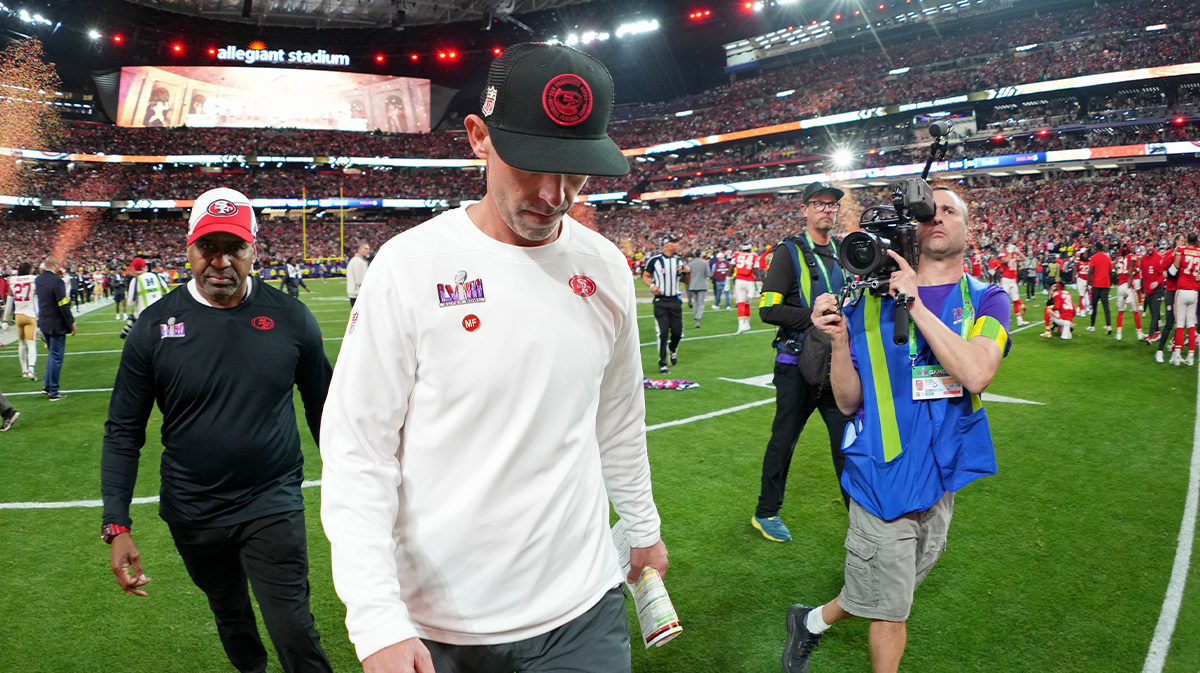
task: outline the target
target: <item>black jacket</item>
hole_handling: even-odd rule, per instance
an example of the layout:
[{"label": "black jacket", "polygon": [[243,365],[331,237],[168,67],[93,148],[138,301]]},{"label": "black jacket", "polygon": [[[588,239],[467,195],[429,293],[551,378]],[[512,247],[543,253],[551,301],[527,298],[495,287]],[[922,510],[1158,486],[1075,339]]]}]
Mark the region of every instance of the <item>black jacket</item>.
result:
[{"label": "black jacket", "polygon": [[35,279],[35,292],[37,297],[39,314],[38,319],[38,328],[45,336],[70,334],[74,321],[70,306],[70,300],[67,294],[65,282],[56,274],[50,271],[44,271]]}]

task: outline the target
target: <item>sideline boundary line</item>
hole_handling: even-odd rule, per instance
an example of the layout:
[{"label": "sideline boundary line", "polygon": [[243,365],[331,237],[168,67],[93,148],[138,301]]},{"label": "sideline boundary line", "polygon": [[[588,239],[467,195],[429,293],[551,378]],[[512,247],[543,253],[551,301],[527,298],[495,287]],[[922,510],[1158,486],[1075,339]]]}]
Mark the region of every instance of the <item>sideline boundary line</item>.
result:
[{"label": "sideline boundary line", "polygon": [[[103,506],[103,500],[76,500],[72,501],[46,502],[16,502],[0,503],[0,510],[45,509],[80,508],[97,508]],[[717,417],[774,402],[775,398],[771,398],[757,401],[682,419],[656,424],[646,428],[647,432],[663,428],[688,424]],[[159,502],[159,496],[149,496],[133,498],[130,504],[151,504]],[[307,480],[302,482],[301,488],[321,486],[321,480]],[[86,391],[63,391],[67,392],[88,392]],[[23,394],[42,394],[38,393],[21,393]]]},{"label": "sideline boundary line", "polygon": [[1164,668],[1181,607],[1192,555],[1198,508],[1200,504],[1200,372],[1198,372],[1198,386],[1193,448],[1190,464],[1188,487],[1174,562],[1163,605],[1143,668],[1143,673],[1161,673]]}]

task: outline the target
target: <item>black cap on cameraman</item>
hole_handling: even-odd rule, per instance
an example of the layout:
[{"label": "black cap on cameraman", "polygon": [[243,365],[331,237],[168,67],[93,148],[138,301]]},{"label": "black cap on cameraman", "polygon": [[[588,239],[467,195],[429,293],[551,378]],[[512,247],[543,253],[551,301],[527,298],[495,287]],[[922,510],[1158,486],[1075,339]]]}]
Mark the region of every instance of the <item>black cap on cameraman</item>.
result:
[{"label": "black cap on cameraman", "polygon": [[582,175],[621,176],[630,172],[628,161],[606,133],[614,98],[612,78],[605,66],[591,56],[566,46],[541,43],[522,43],[509,48],[492,63],[481,101],[481,114],[488,128],[493,147],[505,163],[526,172]]},{"label": "black cap on cameraman", "polygon": [[810,184],[805,188],[803,199],[806,203],[816,196],[822,193],[828,193],[834,196],[836,200],[840,200],[844,195],[843,191],[826,182],[815,182]]}]

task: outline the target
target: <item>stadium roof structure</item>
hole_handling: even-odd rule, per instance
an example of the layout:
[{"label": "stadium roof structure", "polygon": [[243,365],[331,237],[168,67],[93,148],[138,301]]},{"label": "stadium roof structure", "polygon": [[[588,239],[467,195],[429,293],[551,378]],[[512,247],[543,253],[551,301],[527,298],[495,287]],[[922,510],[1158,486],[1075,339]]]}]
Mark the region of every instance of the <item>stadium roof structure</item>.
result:
[{"label": "stadium roof structure", "polygon": [[503,17],[587,2],[592,0],[126,0],[133,4],[210,19],[236,21],[251,21],[257,24],[292,27],[339,28],[380,28],[451,23],[485,18],[490,16]]}]

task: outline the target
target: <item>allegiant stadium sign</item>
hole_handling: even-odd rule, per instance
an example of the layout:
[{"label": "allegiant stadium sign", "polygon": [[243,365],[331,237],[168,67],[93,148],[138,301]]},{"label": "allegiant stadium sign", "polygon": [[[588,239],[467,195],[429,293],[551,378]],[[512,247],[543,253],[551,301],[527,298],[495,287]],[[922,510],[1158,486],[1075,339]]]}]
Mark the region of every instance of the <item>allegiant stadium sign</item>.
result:
[{"label": "allegiant stadium sign", "polygon": [[310,52],[300,50],[288,51],[284,50],[250,49],[242,49],[232,45],[218,51],[217,56],[218,60],[235,60],[250,64],[262,63],[304,65],[350,66],[350,56],[343,54],[332,54],[322,50]]}]

